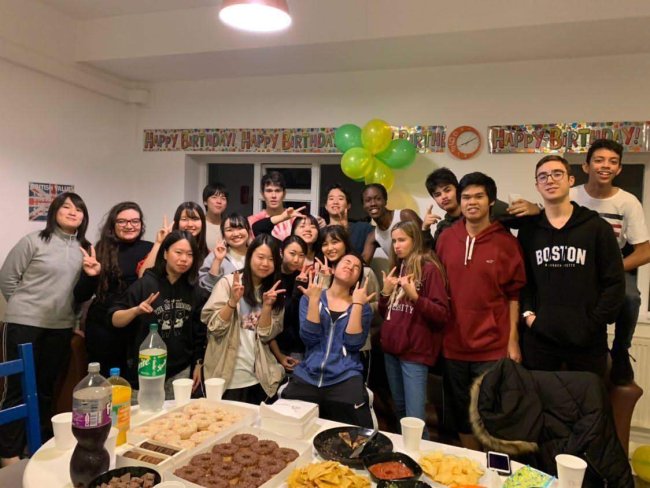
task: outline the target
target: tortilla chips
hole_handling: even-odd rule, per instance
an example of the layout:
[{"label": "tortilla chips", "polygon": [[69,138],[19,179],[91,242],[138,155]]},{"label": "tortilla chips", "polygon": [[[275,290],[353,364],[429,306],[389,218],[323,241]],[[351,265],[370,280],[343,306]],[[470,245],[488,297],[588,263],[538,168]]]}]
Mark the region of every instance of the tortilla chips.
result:
[{"label": "tortilla chips", "polygon": [[483,468],[475,461],[462,457],[446,455],[439,451],[435,451],[422,457],[419,462],[425,473],[433,480],[439,483],[452,487],[460,485],[476,485],[484,473]]},{"label": "tortilla chips", "polygon": [[357,475],[348,467],[334,461],[327,461],[325,462],[313,463],[303,467],[295,469],[290,475],[288,479],[288,488],[327,488],[331,487],[354,488],[366,488],[370,487],[370,482],[368,478]]}]

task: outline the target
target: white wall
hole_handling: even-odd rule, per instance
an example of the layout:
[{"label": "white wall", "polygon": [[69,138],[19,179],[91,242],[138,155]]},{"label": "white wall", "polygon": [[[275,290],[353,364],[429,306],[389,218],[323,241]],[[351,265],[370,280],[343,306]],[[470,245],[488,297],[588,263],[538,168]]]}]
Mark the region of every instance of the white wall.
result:
[{"label": "white wall", "polygon": [[[130,159],[137,145],[134,135],[136,116],[127,105],[56,80],[49,77],[0,60],[0,171],[0,214],[2,218],[3,237],[0,241],[0,263],[20,237],[29,232],[43,228],[44,222],[28,222],[28,185],[29,181],[73,184],[88,206],[91,218],[88,235],[94,242],[99,221],[112,204],[134,196],[134,187],[129,176]],[[4,307],[0,303],[0,317]]]}]

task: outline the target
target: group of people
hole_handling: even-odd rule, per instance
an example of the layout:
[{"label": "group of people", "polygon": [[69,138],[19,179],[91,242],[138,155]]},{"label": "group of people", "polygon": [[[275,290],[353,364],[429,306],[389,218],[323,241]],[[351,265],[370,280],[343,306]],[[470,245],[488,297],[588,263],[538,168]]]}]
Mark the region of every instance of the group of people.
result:
[{"label": "group of people", "polygon": [[[543,200],[543,208],[520,199],[507,205],[497,200],[495,180],[480,172],[469,173],[459,180],[445,167],[430,173],[425,186],[445,216],[435,214],[432,205],[422,217],[410,209],[388,209],[386,188],[378,184],[365,185],[360,198],[370,221],[350,222],[351,197],[341,185],[330,186],[325,196],[326,219],[304,214],[304,208],[284,207],[285,183],[281,173],[269,172],[260,181],[265,210],[249,217],[227,212],[228,190],[218,183],[205,186],[202,206],[188,201],[178,207],[171,224],[165,219],[153,243],[144,240],[144,214],[135,202],[120,202],[108,212],[95,247],[87,241],[88,212],[82,199],[72,192],[59,195],[50,206],[45,230],[27,235],[11,250],[0,271],[0,288],[8,303],[1,342],[9,360],[17,355],[17,344],[33,342],[43,430],[47,435],[54,383],[66,365],[73,328],[81,316],[89,361],[100,361],[103,374],[117,366],[136,391],[138,348],[153,321],[168,348],[166,395],[171,396],[173,378],[192,378],[198,396],[205,378],[220,377],[226,379],[225,399],[256,403],[280,397],[318,402],[321,417],[372,428],[372,394],[366,386],[372,373],[371,349],[380,347],[396,415],[425,418],[429,369],[443,359],[445,401],[463,445],[478,449],[468,418],[470,387],[475,378],[502,358],[509,358],[531,369],[592,371],[604,379],[608,354],[606,324],[616,322],[612,379],[624,383],[634,378],[627,354],[641,301],[634,280],[624,275],[650,261],[650,246],[641,206],[637,199],[612,183],[622,169],[623,148],[613,141],[599,140],[592,145],[582,169],[589,174],[588,184],[574,189],[569,162],[555,154],[540,159],[535,171],[535,185]],[[26,438],[21,422],[0,426],[0,457],[21,456]],[[2,401],[2,409],[20,402],[20,381],[9,379]],[[369,265],[378,247],[388,255],[391,264],[379,279]],[[623,258],[623,245],[632,247]]]}]

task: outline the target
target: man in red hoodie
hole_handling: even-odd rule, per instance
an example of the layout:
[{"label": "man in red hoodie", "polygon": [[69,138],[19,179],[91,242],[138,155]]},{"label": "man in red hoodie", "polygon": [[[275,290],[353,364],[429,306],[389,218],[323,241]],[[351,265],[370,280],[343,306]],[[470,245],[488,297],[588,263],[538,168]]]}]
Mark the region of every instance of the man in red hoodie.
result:
[{"label": "man in red hoodie", "polygon": [[444,411],[453,412],[461,442],[466,447],[480,450],[480,444],[474,437],[468,420],[469,394],[473,380],[501,358],[508,357],[520,363],[521,357],[517,327],[519,312],[519,292],[525,283],[525,269],[520,247],[517,241],[500,222],[490,222],[490,209],[496,200],[496,185],[493,179],[483,173],[477,172],[465,175],[458,184],[462,217],[438,238],[436,251],[447,272],[451,302],[450,319],[445,329],[443,341],[443,355],[445,359],[444,376],[445,389],[450,400]]}]

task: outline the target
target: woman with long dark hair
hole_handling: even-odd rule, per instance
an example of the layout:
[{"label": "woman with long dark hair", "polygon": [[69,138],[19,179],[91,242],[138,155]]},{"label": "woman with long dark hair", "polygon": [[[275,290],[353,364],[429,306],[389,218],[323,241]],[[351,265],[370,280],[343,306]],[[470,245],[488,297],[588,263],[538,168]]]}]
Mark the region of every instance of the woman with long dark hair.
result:
[{"label": "woman with long dark hair", "polygon": [[[70,343],[77,316],[74,304],[73,289],[83,266],[88,273],[97,272],[97,263],[94,257],[94,251],[85,236],[89,221],[88,211],[82,198],[75,193],[65,192],[56,197],[48,209],[47,220],[45,229],[28,234],[19,241],[8,254],[0,271],[0,289],[8,302],[2,330],[2,347],[6,354],[5,360],[18,359],[17,345],[24,343],[32,343],[33,347],[43,442],[52,436],[50,421],[55,382],[62,369],[66,367],[70,351]],[[26,442],[24,422],[20,420],[0,426],[0,455],[4,463],[12,461],[23,453]],[[21,403],[22,393],[19,375],[13,375],[6,378],[5,392],[0,408],[5,409]]]},{"label": "woman with long dark hair", "polygon": [[139,347],[149,332],[149,323],[159,323],[158,332],[167,347],[167,365],[165,387],[165,397],[169,399],[173,398],[172,381],[177,378],[189,378],[193,367],[194,389],[200,384],[200,368],[205,348],[205,325],[201,324],[199,315],[206,296],[198,285],[197,280],[199,263],[193,258],[198,252],[197,245],[192,235],[185,231],[175,230],[168,234],[163,241],[157,254],[154,267],[146,271],[143,277],[131,285],[120,299],[116,301],[109,313],[113,326],[120,328],[128,326],[134,327],[135,333],[128,355],[133,361],[133,367],[129,378],[133,387],[137,390],[137,361]]},{"label": "woman with long dark hair", "polygon": [[141,239],[145,231],[142,209],[136,202],[125,201],[117,204],[110,209],[101,228],[101,234],[96,246],[96,258],[101,267],[99,275],[90,275],[85,272],[81,274],[74,291],[76,302],[81,303],[93,298],[87,312],[85,324],[85,342],[89,362],[100,362],[102,375],[108,377],[110,368],[119,367],[123,375],[127,375],[130,368],[127,367],[127,345],[134,339],[129,328],[120,329],[113,327],[108,318],[108,311],[115,301],[137,278],[136,268],[139,262],[144,259],[151,250],[152,243]]},{"label": "woman with long dark hair", "polygon": [[205,378],[218,377],[225,379],[226,383],[223,398],[255,404],[274,396],[285,372],[269,349],[268,342],[280,333],[283,326],[284,302],[280,276],[281,270],[280,250],[276,239],[269,234],[259,234],[248,247],[243,273],[236,272],[223,278],[217,282],[202,312],[202,318],[208,327],[208,344],[205,357]]}]

